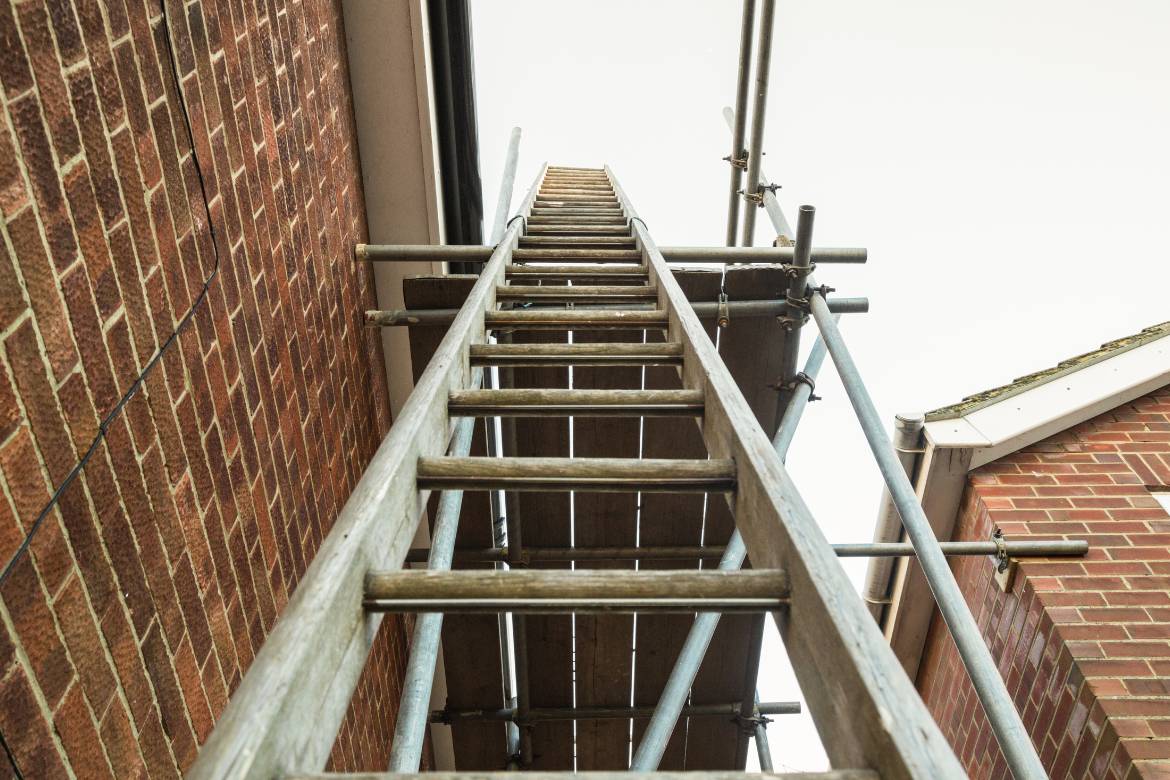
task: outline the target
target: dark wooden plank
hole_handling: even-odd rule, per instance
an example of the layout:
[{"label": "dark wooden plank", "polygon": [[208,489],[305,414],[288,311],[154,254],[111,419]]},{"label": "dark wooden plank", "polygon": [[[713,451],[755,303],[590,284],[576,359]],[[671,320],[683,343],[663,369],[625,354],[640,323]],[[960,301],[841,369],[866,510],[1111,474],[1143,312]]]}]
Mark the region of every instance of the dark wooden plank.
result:
[{"label": "dark wooden plank", "polygon": [[[576,619],[576,690],[578,706],[622,706],[630,703],[634,632],[634,615],[578,615]],[[637,493],[583,493],[574,495],[575,546],[633,546],[637,541]],[[574,457],[639,457],[640,424],[638,418],[574,417],[573,421]],[[577,722],[577,768],[582,771],[599,770],[622,770],[628,768],[630,727],[629,720],[598,720]],[[643,368],[631,367],[575,367],[572,384],[575,389],[632,389],[641,387]],[[576,331],[573,337],[575,343],[642,342],[644,330],[621,331]],[[634,561],[592,561],[584,565],[600,569],[634,569]]]},{"label": "dark wooden plank", "polygon": [[[640,614],[637,618],[634,701],[636,705],[656,706],[693,620],[693,616]],[[704,496],[656,493],[643,495],[639,542],[644,546],[698,545],[702,538]],[[707,454],[698,426],[678,420],[645,418],[643,430],[643,456],[649,458],[666,457],[701,458]],[[679,269],[674,273],[687,296],[696,301],[716,300],[720,289],[720,273],[713,271]],[[662,771],[686,769],[687,721],[682,719],[671,738],[659,766]],[[646,388],[651,389],[677,389],[682,387],[678,371],[671,367],[649,367],[646,376]],[[697,568],[699,561],[695,559],[687,561],[640,561],[639,569]],[[641,719],[634,721],[634,744],[639,744],[648,721]],[[661,342],[664,336],[659,332],[649,332],[648,341]],[[704,322],[714,339],[714,319]],[[708,726],[713,719],[704,719]]]},{"label": "dark wooden plank", "polygon": [[[505,707],[500,662],[500,641],[497,617],[489,615],[453,615],[445,616],[442,634],[448,706],[455,708]],[[459,722],[451,726],[456,769],[464,771],[499,769],[505,761],[506,737],[503,723]],[[417,308],[458,308],[462,306],[477,276],[423,276],[403,279],[404,305]],[[480,492],[469,492],[464,494],[456,543],[456,548],[482,548],[492,546],[492,518],[487,494]],[[446,331],[446,326],[412,326],[409,330],[412,364],[416,382]],[[486,454],[484,425],[478,423],[470,454]],[[432,497],[428,507],[428,516],[433,524],[436,498]],[[490,564],[463,564],[456,568],[491,568]]]},{"label": "dark wooden plank", "polygon": [[[755,415],[771,437],[778,393],[768,384],[774,384],[781,369],[782,330],[776,318],[733,318],[719,337],[719,353]],[[697,704],[734,699],[742,693],[753,616],[727,615],[721,619],[692,689],[692,701]],[[689,731],[686,770],[733,769],[738,728],[734,722],[708,718],[702,728]],[[788,281],[780,266],[732,266],[727,269],[723,284],[730,300],[769,297],[783,299]],[[734,528],[734,519],[725,501],[709,501],[704,542],[710,544],[725,544]]]},{"label": "dark wooden plank", "polygon": [[[531,707],[572,707],[573,698],[572,661],[573,646],[571,615],[526,615],[528,664]],[[568,493],[509,493],[509,500],[517,496],[523,543],[539,546],[569,546],[571,542],[570,497]],[[514,421],[516,449],[504,454],[539,457],[569,457],[569,418],[519,418]],[[572,770],[574,765],[573,727],[571,722],[539,722],[531,725],[534,770]],[[570,385],[568,368],[516,368],[511,370],[512,386],[518,388],[566,388]],[[568,333],[552,331],[518,331],[512,334],[513,343],[568,343]],[[569,568],[567,563],[534,563],[534,568]]]}]

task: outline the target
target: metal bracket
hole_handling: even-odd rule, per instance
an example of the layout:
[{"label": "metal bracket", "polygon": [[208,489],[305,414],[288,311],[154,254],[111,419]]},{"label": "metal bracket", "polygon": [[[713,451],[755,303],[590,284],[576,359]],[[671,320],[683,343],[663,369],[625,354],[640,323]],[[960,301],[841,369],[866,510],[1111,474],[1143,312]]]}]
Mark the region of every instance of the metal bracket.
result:
[{"label": "metal bracket", "polygon": [[743,156],[733,158],[731,155],[724,156],[722,160],[726,161],[734,167],[746,170],[747,166],[747,151],[744,150],[739,153]]},{"label": "metal bracket", "polygon": [[730,319],[728,301],[728,297],[725,292],[721,292],[718,297],[717,312],[717,327],[721,329],[728,327]]},{"label": "metal bracket", "polygon": [[807,385],[810,389],[808,401],[811,402],[822,399],[815,394],[815,380],[805,372],[801,371],[795,374],[790,380],[769,384],[768,386],[778,391],[792,392],[801,384]]},{"label": "metal bracket", "polygon": [[735,723],[741,731],[750,735],[755,733],[757,727],[762,726],[766,728],[774,720],[768,717],[758,714],[746,716],[742,715],[735,716],[730,720]]},{"label": "metal bracket", "polygon": [[1018,568],[1018,562],[1010,557],[1007,551],[1005,538],[1001,530],[997,528],[991,536],[991,540],[995,543],[997,551],[993,558],[995,565],[994,579],[1002,592],[1009,592],[1013,586],[1015,574]]},{"label": "metal bracket", "polygon": [[808,276],[814,272],[816,268],[816,264],[812,262],[806,267],[789,264],[782,267],[784,275],[791,279],[796,279]]},{"label": "metal bracket", "polygon": [[811,288],[811,291],[815,292],[821,295],[822,297],[827,299],[828,295],[836,291],[836,288],[831,287],[823,284],[815,288]]},{"label": "metal bracket", "polygon": [[764,204],[764,191],[775,193],[781,186],[773,183],[765,186],[761,185],[755,193],[750,193],[742,189],[736,192],[742,195],[745,200],[762,208]]},{"label": "metal bracket", "polygon": [[522,214],[517,214],[507,221],[505,229],[509,228],[515,220],[519,219],[524,221],[523,227],[523,231],[527,233],[527,217]]},{"label": "metal bracket", "polygon": [[996,528],[991,536],[991,540],[996,546],[996,551],[995,556],[997,572],[1002,573],[1006,571],[1010,564],[1010,559],[1007,550],[1006,542],[1001,529]]}]

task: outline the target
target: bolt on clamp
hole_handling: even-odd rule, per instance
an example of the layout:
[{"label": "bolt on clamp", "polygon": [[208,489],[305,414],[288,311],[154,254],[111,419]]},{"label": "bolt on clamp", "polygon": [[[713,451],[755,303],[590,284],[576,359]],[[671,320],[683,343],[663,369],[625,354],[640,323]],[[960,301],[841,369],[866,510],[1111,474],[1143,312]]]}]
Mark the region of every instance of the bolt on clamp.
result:
[{"label": "bolt on clamp", "polygon": [[995,557],[997,571],[1001,573],[1005,572],[1010,566],[1010,560],[1007,549],[1005,538],[1001,529],[996,528],[991,536],[991,540],[995,543],[996,549]]},{"label": "bolt on clamp", "polygon": [[729,323],[729,314],[728,297],[725,292],[721,292],[718,298],[717,313],[717,327],[721,329],[728,327]]},{"label": "bolt on clamp", "polygon": [[723,157],[722,160],[729,162],[734,167],[747,170],[747,150],[740,151],[740,157],[733,157],[729,155]]}]

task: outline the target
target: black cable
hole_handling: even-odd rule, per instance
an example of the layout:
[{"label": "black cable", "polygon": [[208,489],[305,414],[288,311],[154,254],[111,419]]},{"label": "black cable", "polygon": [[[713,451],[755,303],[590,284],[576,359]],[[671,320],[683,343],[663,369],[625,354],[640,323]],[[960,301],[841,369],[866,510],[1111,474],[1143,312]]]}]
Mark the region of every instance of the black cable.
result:
[{"label": "black cable", "polygon": [[[193,135],[192,123],[182,89],[178,64],[173,45],[167,0],[162,0],[162,23],[165,29],[164,40],[173,81],[189,144],[205,212],[214,261],[212,271],[203,283],[200,293],[169,336],[159,348],[123,396],[100,423],[98,432],[83,456],[54,491],[45,507],[40,512],[19,546],[0,573],[0,587],[6,582],[15,566],[28,552],[33,538],[67,489],[80,473],[106,436],[109,427],[130,400],[139,392],[147,377],[166,351],[177,339],[206,299],[211,284],[218,274],[220,266],[220,255],[203,172],[198,157]],[[0,731],[0,745],[17,778],[24,779],[23,775],[4,735]]]},{"label": "black cable", "polygon": [[27,552],[34,536],[66,490],[76,478],[106,435],[109,427],[126,405],[140,390],[150,372],[188,324],[197,310],[206,299],[210,285],[219,272],[220,260],[215,231],[211,216],[204,177],[195,148],[191,121],[179,78],[177,62],[171,40],[170,22],[167,12],[167,1],[162,3],[163,15],[163,24],[166,28],[165,41],[180,109],[182,114],[200,189],[212,244],[214,263],[212,271],[203,284],[200,292],[175,329],[158,349],[127,391],[100,423],[97,435],[83,456],[55,490],[46,505],[38,515],[25,537],[0,574],[0,587],[7,580],[16,564]]}]

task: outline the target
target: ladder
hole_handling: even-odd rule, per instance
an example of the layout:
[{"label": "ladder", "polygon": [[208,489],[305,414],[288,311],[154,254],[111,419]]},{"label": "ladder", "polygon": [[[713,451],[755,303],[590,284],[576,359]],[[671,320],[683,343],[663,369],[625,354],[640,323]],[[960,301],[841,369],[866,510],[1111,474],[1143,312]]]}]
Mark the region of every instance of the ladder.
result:
[{"label": "ladder", "polygon": [[[800,776],[830,778],[962,777],[961,767],[863,605],[627,195],[609,169],[545,167],[494,250],[387,437],[376,453],[190,771],[191,778],[316,777],[325,765],[383,613],[512,613],[522,623],[524,615],[558,613],[737,612],[769,613],[776,622],[832,764],[843,771]],[[729,504],[753,567],[749,570],[687,569],[662,570],[548,569],[471,570],[403,570],[408,549],[431,493],[454,497],[467,490],[589,494],[704,493]],[[710,456],[704,459],[467,456],[469,417],[678,416],[696,420]],[[627,367],[675,366],[682,390],[485,387],[488,370],[529,366]],[[664,340],[535,343],[520,334],[567,331],[582,333],[661,332]]]}]

